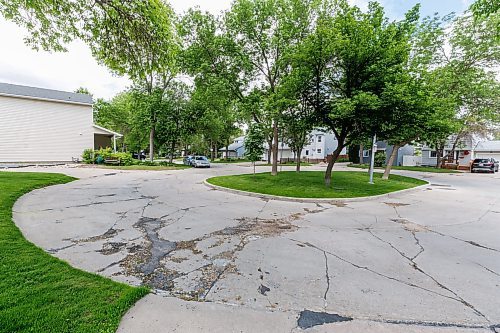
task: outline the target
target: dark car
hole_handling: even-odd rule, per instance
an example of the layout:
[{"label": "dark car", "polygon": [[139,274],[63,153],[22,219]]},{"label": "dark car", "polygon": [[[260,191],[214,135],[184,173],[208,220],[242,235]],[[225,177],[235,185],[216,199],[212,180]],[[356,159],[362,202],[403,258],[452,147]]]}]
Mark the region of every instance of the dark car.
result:
[{"label": "dark car", "polygon": [[497,161],[492,158],[475,158],[471,166],[471,173],[480,172],[482,171],[487,172],[494,173],[498,171],[499,169],[499,162]]}]

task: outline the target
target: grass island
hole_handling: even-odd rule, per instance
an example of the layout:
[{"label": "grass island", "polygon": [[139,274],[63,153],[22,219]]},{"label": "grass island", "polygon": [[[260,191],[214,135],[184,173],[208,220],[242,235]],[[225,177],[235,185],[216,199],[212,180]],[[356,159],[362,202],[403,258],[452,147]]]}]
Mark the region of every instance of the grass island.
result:
[{"label": "grass island", "polygon": [[349,198],[374,196],[411,188],[426,184],[427,182],[414,178],[396,175],[391,175],[390,180],[381,180],[382,173],[374,173],[374,185],[368,184],[368,176],[365,172],[345,171],[337,171],[332,173],[332,184],[329,188],[324,185],[324,171],[303,171],[299,173],[292,171],[289,172],[280,172],[277,176],[273,176],[269,173],[247,174],[215,177],[207,179],[208,183],[214,185],[237,190],[263,194],[299,198]]}]

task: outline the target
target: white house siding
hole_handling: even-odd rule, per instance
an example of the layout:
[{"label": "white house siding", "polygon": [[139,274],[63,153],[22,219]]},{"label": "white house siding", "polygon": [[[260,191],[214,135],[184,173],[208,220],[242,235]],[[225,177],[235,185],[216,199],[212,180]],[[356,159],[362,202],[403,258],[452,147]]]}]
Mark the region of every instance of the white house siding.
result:
[{"label": "white house siding", "polygon": [[88,105],[13,97],[0,96],[0,162],[65,162],[81,156],[84,149],[93,148],[93,124],[92,106]]}]

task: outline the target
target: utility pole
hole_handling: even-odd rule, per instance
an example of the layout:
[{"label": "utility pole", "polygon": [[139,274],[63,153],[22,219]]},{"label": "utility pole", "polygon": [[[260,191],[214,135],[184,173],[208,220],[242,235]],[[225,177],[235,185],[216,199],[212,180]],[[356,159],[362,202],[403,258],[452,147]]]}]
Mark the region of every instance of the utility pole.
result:
[{"label": "utility pole", "polygon": [[372,141],[371,158],[370,162],[369,177],[369,182],[370,184],[374,184],[373,180],[374,166],[375,157],[376,149],[376,134],[374,134]]}]

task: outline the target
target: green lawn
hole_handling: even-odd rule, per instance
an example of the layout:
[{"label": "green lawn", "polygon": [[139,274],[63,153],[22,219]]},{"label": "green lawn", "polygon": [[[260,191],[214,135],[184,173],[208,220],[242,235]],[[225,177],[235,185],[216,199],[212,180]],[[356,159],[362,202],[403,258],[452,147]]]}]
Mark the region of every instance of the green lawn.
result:
[{"label": "green lawn", "polygon": [[277,176],[273,176],[269,173],[248,174],[232,176],[224,176],[211,178],[206,180],[211,184],[244,191],[274,195],[304,198],[342,198],[361,197],[377,195],[410,188],[425,184],[427,182],[417,179],[403,176],[391,175],[390,180],[381,180],[381,173],[375,173],[374,178],[374,185],[368,184],[368,174],[361,172],[333,172],[332,177],[332,186],[328,189],[324,184],[324,172],[320,171],[304,171],[297,174],[294,170],[289,172],[280,172]]},{"label": "green lawn", "polygon": [[0,172],[0,332],[48,332],[53,333],[62,332],[115,332],[122,316],[136,301],[149,292],[144,288],[136,288],[115,282],[100,276],[75,269],[68,264],[48,254],[23,238],[22,234],[12,221],[12,206],[19,197],[36,188],[69,182],[75,179],[59,174]]},{"label": "green lawn", "polygon": [[[294,162],[288,162],[284,163],[278,163],[278,166],[296,166],[296,163]],[[305,162],[301,162],[301,167],[304,166],[310,166],[313,164]],[[256,166],[272,166],[272,164],[268,163],[264,164],[256,164]]]},{"label": "green lawn", "polygon": [[246,159],[234,159],[230,158],[229,160],[224,159],[220,159],[210,160],[211,163],[236,163],[251,162],[250,160]]},{"label": "green lawn", "polygon": [[[433,167],[415,166],[393,166],[392,169],[395,170],[417,171],[419,172],[440,173],[458,173],[460,172],[456,170],[446,169],[442,169]],[[369,168],[369,165],[365,164],[351,164],[347,166],[349,167],[367,169]],[[381,167],[380,167],[376,167],[376,169],[385,169]]]},{"label": "green lawn", "polygon": [[144,165],[139,164],[135,165],[124,166],[106,165],[101,165],[98,167],[103,168],[109,169],[124,170],[149,170],[158,171],[173,170],[177,170],[191,168],[191,166],[177,164],[168,166],[156,165]]}]

